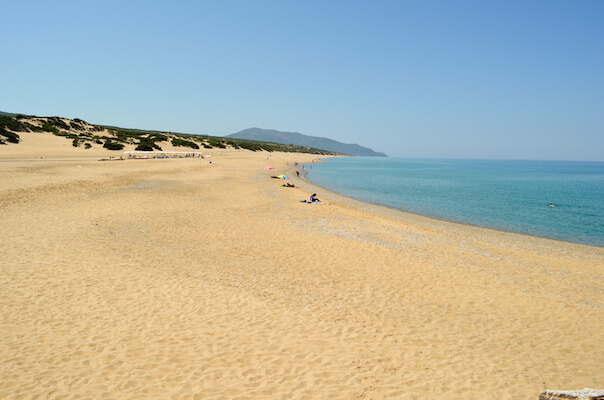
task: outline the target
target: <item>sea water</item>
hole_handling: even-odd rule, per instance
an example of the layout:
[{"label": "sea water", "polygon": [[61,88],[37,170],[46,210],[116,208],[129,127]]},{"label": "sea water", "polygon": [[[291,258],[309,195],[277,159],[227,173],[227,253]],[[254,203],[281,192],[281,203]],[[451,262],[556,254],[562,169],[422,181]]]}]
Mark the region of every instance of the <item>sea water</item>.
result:
[{"label": "sea water", "polygon": [[306,179],[335,192],[367,202],[386,206],[439,219],[600,247],[604,247],[604,162],[516,161],[488,160],[436,160],[360,157],[329,158],[325,162],[305,164]]}]

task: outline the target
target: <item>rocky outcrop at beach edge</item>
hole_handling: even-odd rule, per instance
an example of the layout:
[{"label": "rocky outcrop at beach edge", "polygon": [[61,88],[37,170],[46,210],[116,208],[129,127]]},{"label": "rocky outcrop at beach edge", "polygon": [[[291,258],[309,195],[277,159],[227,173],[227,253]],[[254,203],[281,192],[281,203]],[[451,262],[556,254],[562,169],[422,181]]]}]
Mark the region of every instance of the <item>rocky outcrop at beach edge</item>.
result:
[{"label": "rocky outcrop at beach edge", "polygon": [[567,391],[563,391],[549,390],[544,392],[539,396],[539,400],[566,400],[570,399],[583,400],[604,400],[604,390],[593,389],[589,388],[586,388],[582,390]]}]

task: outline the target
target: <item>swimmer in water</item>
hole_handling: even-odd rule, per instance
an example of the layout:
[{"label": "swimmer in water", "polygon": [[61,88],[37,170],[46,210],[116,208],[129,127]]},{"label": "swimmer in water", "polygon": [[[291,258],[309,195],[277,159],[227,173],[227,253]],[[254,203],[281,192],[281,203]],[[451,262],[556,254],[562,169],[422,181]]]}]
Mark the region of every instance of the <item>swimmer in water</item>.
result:
[{"label": "swimmer in water", "polygon": [[551,204],[550,202],[549,207],[557,207],[552,203]]}]

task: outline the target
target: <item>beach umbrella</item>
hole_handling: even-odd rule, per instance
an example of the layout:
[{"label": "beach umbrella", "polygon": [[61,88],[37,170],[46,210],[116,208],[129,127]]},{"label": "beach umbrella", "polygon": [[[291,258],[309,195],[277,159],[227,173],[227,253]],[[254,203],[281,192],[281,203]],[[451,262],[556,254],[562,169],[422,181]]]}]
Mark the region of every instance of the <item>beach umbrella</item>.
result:
[{"label": "beach umbrella", "polygon": [[272,170],[275,168],[271,166],[267,166],[263,168],[266,170]]}]

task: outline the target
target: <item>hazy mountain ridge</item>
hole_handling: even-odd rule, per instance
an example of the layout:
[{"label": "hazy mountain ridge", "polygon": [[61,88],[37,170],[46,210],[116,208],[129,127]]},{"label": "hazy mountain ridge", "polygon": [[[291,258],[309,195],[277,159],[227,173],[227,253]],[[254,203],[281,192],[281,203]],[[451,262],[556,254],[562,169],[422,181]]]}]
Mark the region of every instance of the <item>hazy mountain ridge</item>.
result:
[{"label": "hazy mountain ridge", "polygon": [[329,151],[339,153],[356,156],[373,156],[386,157],[385,153],[376,152],[372,149],[355,144],[348,144],[336,141],[328,138],[311,136],[306,135],[296,132],[285,132],[281,131],[257,128],[249,128],[225,137],[230,138],[235,138],[251,140],[273,142],[283,144],[290,144],[315,148]]}]

